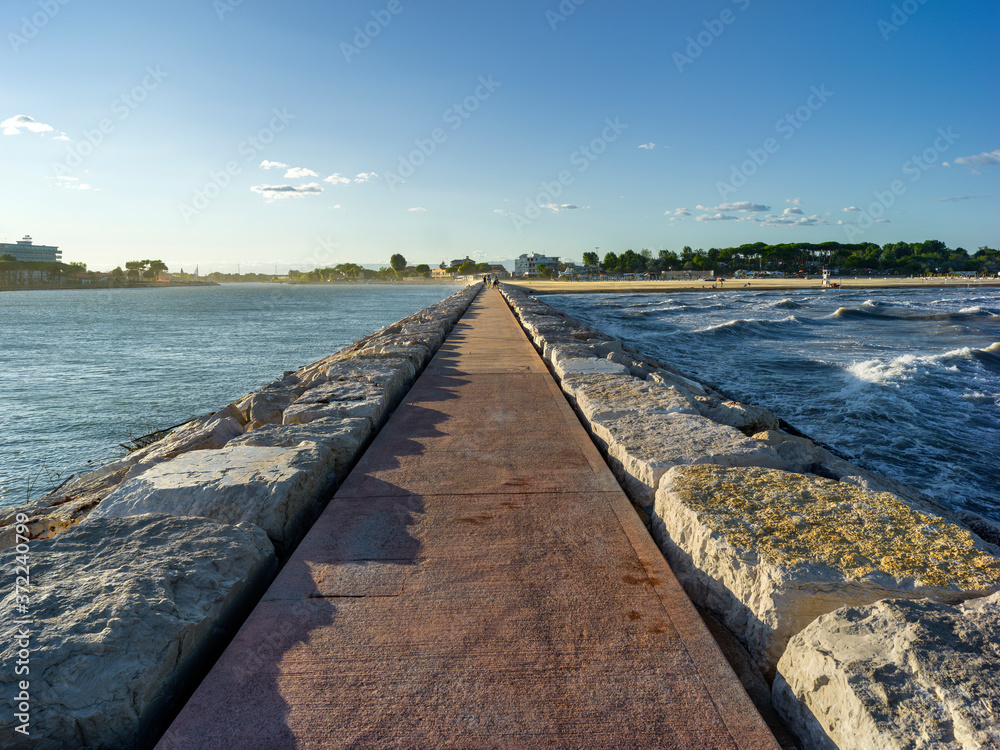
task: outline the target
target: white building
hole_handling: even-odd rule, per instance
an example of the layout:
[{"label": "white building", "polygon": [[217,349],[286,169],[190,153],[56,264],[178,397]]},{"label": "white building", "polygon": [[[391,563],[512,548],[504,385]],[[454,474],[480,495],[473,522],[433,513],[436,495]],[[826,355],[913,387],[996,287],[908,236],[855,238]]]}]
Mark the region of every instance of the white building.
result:
[{"label": "white building", "polygon": [[536,253],[529,254],[523,254],[515,260],[514,276],[516,277],[525,275],[532,276],[538,275],[538,267],[540,264],[545,265],[548,271],[558,272],[560,264],[560,257],[552,257],[546,256]]},{"label": "white building", "polygon": [[19,261],[61,262],[61,251],[54,246],[33,245],[31,236],[25,235],[23,239],[13,243],[0,243],[0,256],[9,254]]}]

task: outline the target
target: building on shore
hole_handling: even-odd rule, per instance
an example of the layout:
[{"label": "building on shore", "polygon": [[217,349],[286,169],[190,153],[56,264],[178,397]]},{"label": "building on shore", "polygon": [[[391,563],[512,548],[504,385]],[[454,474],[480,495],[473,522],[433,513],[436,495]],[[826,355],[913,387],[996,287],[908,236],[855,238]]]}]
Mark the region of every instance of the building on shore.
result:
[{"label": "building on shore", "polygon": [[61,251],[55,246],[34,245],[30,236],[25,235],[23,239],[13,243],[0,243],[0,256],[11,255],[18,261],[27,262],[33,261],[48,262],[61,262]]},{"label": "building on shore", "polygon": [[531,276],[538,276],[538,265],[545,265],[546,269],[551,272],[559,272],[560,262],[559,257],[551,257],[536,253],[520,255],[515,261],[514,277]]}]

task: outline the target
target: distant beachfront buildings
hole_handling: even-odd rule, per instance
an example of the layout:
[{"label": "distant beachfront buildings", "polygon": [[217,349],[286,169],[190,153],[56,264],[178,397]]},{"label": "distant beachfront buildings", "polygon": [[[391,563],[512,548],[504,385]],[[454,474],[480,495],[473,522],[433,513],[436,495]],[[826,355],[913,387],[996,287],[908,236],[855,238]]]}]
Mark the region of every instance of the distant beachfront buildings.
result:
[{"label": "distant beachfront buildings", "polygon": [[559,257],[550,257],[535,253],[520,255],[515,261],[514,276],[535,276],[539,274],[538,265],[545,265],[546,269],[550,271],[559,271],[560,261]]},{"label": "distant beachfront buildings", "polygon": [[0,243],[0,256],[11,255],[18,261],[61,262],[61,251],[55,246],[34,245],[30,236],[25,235],[23,239],[13,243]]}]

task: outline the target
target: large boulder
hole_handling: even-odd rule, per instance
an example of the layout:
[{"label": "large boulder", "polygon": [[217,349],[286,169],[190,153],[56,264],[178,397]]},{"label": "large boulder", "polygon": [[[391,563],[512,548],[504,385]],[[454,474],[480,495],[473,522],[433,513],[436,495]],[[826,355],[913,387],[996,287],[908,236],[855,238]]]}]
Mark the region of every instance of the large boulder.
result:
[{"label": "large boulder", "polygon": [[237,445],[214,451],[197,451],[154,466],[141,475],[124,483],[108,496],[82,523],[89,523],[95,519],[131,516],[154,512],[182,516],[201,516],[232,524],[251,523],[263,528],[281,553],[285,552],[301,535],[326,500],[336,481],[335,458],[330,448],[308,441],[291,448]]},{"label": "large boulder", "polygon": [[676,466],[665,475],[657,491],[652,533],[690,597],[715,615],[746,644],[761,670],[771,677],[789,639],[819,616],[844,606],[858,606],[889,598],[931,598],[950,601],[982,596],[1000,589],[1000,560],[986,553],[983,542],[959,526],[914,510],[889,493],[870,492],[830,479],[758,468],[726,468],[710,465]]},{"label": "large boulder", "polygon": [[284,425],[267,425],[237,437],[229,443],[229,447],[244,445],[263,447],[294,448],[306,440],[329,448],[333,455],[333,470],[338,484],[344,479],[373,432],[368,419],[352,419],[322,418],[304,424]]},{"label": "large boulder", "polygon": [[[44,750],[75,747],[128,748],[148,745],[161,729],[177,693],[189,689],[221,647],[220,636],[250,606],[277,566],[265,532],[251,525],[230,526],[206,519],[144,515],[126,518],[90,520],[51,539],[30,543],[31,579],[30,624],[21,628],[29,651],[30,673],[15,675],[14,666],[21,646],[15,636],[19,628],[12,625],[0,651],[0,689],[10,702],[19,691],[18,681],[27,681],[30,700],[30,739],[13,730],[19,725],[9,704],[0,719],[5,746]],[[0,607],[9,617],[15,606],[13,587],[9,587]],[[3,554],[4,569],[14,570],[13,550]]]},{"label": "large boulder", "polygon": [[628,375],[597,375],[573,377],[565,382],[564,389],[584,417],[589,420],[607,420],[634,413],[651,414],[683,413],[698,414],[694,400],[676,388],[658,383],[644,381]]},{"label": "large boulder", "polygon": [[792,638],[780,662],[772,693],[775,706],[806,746],[818,750],[968,750],[1000,747],[1000,594],[954,606],[930,600],[884,600],[868,606],[843,608],[823,616]]},{"label": "large boulder", "polygon": [[389,397],[384,389],[365,380],[336,380],[326,382],[308,390],[285,410],[283,416],[283,424],[301,424],[324,418],[363,418],[368,420],[373,427],[378,427],[389,406]]},{"label": "large boulder", "polygon": [[651,506],[662,475],[675,466],[693,464],[713,464],[721,466],[761,466],[773,468],[782,465],[773,450],[759,441],[747,437],[734,427],[717,424],[704,417],[680,411],[660,413],[623,413],[591,420],[589,427],[598,444],[607,455],[609,464],[631,499],[645,506]]}]

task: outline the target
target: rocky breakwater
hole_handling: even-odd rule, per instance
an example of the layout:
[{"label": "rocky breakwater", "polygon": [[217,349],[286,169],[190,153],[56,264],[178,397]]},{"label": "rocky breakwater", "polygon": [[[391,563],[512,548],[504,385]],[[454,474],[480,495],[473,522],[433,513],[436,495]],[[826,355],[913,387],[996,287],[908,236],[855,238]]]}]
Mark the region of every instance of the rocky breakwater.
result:
[{"label": "rocky breakwater", "polygon": [[914,488],[860,468],[794,430],[766,410],[734,401],[697,379],[557,311],[513,286],[502,291],[636,507],[649,514],[652,534],[693,601],[735,635],[748,652],[758,677],[742,675],[747,686],[756,682],[793,731],[807,748],[1000,748],[1000,653],[995,645],[1000,616],[996,591],[1000,590],[1000,533],[993,522],[967,513],[953,513]]},{"label": "rocky breakwater", "polygon": [[[29,563],[30,584],[23,639],[8,638],[0,655],[0,691],[11,701],[27,681],[29,721],[12,718],[10,710],[0,719],[1,746],[142,748],[154,741],[226,643],[369,442],[479,291],[477,284],[373,334],[324,359],[298,369],[210,415],[197,419],[149,446],[105,466],[28,505],[5,511],[0,521],[0,547],[4,569],[13,571],[18,560]],[[10,615],[20,603],[12,586],[2,600],[2,611]],[[14,670],[23,661],[26,648],[27,671]]]}]

